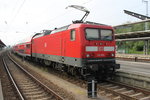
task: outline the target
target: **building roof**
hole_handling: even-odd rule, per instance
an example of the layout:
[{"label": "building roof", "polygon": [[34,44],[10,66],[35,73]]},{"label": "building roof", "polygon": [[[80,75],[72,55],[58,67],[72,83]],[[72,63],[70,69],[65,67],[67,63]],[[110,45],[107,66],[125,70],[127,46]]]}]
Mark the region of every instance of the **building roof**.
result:
[{"label": "building roof", "polygon": [[145,30],[147,31],[141,31],[131,32],[125,33],[115,34],[115,37],[116,41],[133,41],[146,40],[150,40],[150,30]]},{"label": "building roof", "polygon": [[5,47],[6,46],[0,39],[0,47]]}]

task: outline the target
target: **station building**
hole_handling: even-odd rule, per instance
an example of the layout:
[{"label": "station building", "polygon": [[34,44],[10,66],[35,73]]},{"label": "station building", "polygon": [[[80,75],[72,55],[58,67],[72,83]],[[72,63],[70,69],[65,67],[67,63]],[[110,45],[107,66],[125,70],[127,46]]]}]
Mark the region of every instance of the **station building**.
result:
[{"label": "station building", "polygon": [[0,40],[0,50],[2,50],[6,45]]}]

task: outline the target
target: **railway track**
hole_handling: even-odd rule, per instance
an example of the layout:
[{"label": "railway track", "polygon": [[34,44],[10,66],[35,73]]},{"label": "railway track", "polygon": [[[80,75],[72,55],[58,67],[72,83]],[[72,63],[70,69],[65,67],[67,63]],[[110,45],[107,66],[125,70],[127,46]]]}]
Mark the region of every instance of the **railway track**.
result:
[{"label": "railway track", "polygon": [[[98,83],[97,90],[98,95],[100,96],[104,96],[108,98],[108,99],[115,100],[150,100],[150,91],[136,87],[130,86],[125,84],[119,83],[112,81],[108,80],[108,81],[100,83]],[[56,71],[51,71],[51,72],[59,77],[60,77],[66,80],[83,88],[87,89],[87,82],[83,80],[76,78],[72,76],[68,76],[65,74],[60,73]]]},{"label": "railway track", "polygon": [[145,90],[135,87],[133,87],[123,84],[111,81],[106,81],[108,82],[98,84],[98,92],[100,95],[104,95],[112,99],[113,100],[150,100],[150,91]]},{"label": "railway track", "polygon": [[21,100],[32,100],[30,99],[35,100],[64,100],[63,98],[58,95],[52,90],[46,86],[41,82],[33,76],[19,65],[13,60],[11,58],[5,57],[4,59],[3,57],[3,62],[7,71],[8,75],[9,73],[10,78],[13,82],[13,84],[16,88],[17,92],[19,95]]},{"label": "railway track", "polygon": [[[125,84],[119,83],[113,81],[107,80],[106,82],[98,83],[97,88],[97,92],[99,96],[104,96],[108,98],[108,99],[115,100],[150,100],[150,91],[136,87],[130,86]],[[66,80],[83,88],[87,89],[87,82],[83,80],[70,76],[67,76],[65,73],[64,75],[56,72],[51,72],[56,75],[57,75],[57,76],[62,78]]]},{"label": "railway track", "polygon": [[[108,81],[102,83],[98,83],[97,88],[97,92],[99,96],[104,96],[108,98],[108,99],[115,100],[150,100],[150,91],[142,89],[141,89],[137,87],[127,86],[129,85],[119,83],[112,81],[108,80]],[[81,80],[76,80],[70,77],[69,76],[69,81],[80,86],[80,87],[88,89],[87,88],[87,86],[85,81]]]},{"label": "railway track", "polygon": [[13,83],[9,80],[11,79],[9,78],[7,73],[3,65],[2,59],[2,55],[0,53],[0,76],[2,88],[2,93],[3,91],[2,95],[3,93],[3,99],[8,100],[20,100],[19,96],[18,95],[16,90],[12,84]]},{"label": "railway track", "polygon": [[[123,84],[118,83],[111,81],[106,81],[108,82],[98,83],[98,84],[97,88],[98,87],[97,92],[100,96],[104,96],[109,98],[107,99],[118,100],[150,100],[150,91],[145,90],[135,87],[130,86]],[[59,77],[70,82],[79,86],[83,88],[87,89],[87,86],[86,81],[70,76],[66,75],[68,74],[63,74],[57,71],[51,69],[51,70],[47,67],[46,67],[48,71],[49,69],[50,73],[54,74]],[[37,66],[39,66],[38,64]]]},{"label": "railway track", "polygon": [[[98,83],[97,90],[97,92],[99,96],[105,96],[109,98],[107,99],[116,100],[150,100],[150,91],[141,89],[136,87],[133,87],[123,84],[111,81],[106,81],[108,82]],[[87,88],[87,85],[85,81],[80,80],[76,80],[70,77],[69,76],[69,81],[73,83],[78,85],[83,88]]]}]

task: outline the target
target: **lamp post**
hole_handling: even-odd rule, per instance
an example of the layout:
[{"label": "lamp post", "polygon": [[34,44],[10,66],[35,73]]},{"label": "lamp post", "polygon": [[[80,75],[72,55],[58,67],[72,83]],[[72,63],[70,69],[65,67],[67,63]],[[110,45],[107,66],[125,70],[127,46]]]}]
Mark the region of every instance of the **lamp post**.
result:
[{"label": "lamp post", "polygon": [[148,16],[148,1],[147,0],[143,0],[143,1],[146,5],[146,16]]},{"label": "lamp post", "polygon": [[[148,1],[146,0],[142,0],[142,3],[143,1],[146,5],[146,16],[148,16]],[[145,22],[145,30],[148,30],[148,24],[149,23]],[[146,19],[147,19],[147,18],[146,17]]]},{"label": "lamp post", "polygon": [[[147,49],[149,49],[148,45],[149,41],[147,40],[143,41],[145,42],[144,48],[144,52],[146,56],[147,55],[149,50]],[[146,16],[148,16],[148,0],[142,0],[142,3],[143,1],[146,5]],[[149,23],[145,22],[145,30],[148,30],[148,24]],[[146,19],[147,19],[147,18],[146,17]]]}]

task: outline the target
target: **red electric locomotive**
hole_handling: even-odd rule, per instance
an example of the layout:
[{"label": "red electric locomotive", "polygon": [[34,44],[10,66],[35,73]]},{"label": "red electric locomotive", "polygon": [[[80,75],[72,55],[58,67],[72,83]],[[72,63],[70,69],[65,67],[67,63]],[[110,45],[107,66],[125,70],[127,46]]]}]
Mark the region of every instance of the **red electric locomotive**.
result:
[{"label": "red electric locomotive", "polygon": [[116,64],[115,57],[115,42],[114,31],[112,27],[110,26],[98,24],[96,23],[87,22],[85,23],[76,23],[69,25],[53,30],[50,34],[42,36],[34,37],[32,40],[32,49],[31,54],[32,52],[32,57],[39,61],[43,61],[46,65],[51,65],[55,68],[59,70],[63,70],[74,75],[80,75],[84,76],[89,75],[93,75],[101,79],[101,78],[105,78],[112,75],[119,66],[120,65]]},{"label": "red electric locomotive", "polygon": [[120,68],[119,64],[116,64],[115,55],[116,46],[115,43],[114,31],[112,27],[110,26],[105,25],[97,23],[90,22],[86,22],[82,21],[88,16],[89,13],[90,12],[83,7],[72,5],[68,7],[73,7],[82,11],[86,12],[86,13],[82,19],[78,21],[72,22],[74,23],[60,28],[58,28],[52,31],[43,31],[43,33],[42,34],[38,33],[33,36],[31,40],[31,43],[27,43],[26,47],[24,50],[25,54],[31,55],[31,58],[39,62],[41,62],[58,70],[63,71],[64,71],[73,75],[84,76],[93,76],[100,80],[105,79],[112,77],[115,72],[115,70]]}]

